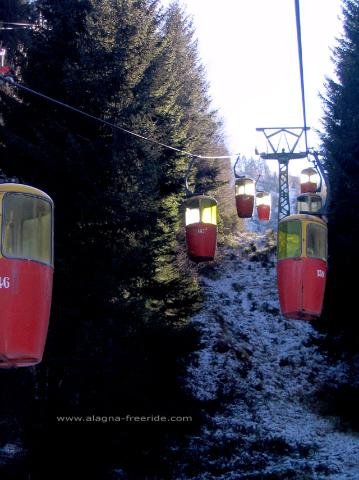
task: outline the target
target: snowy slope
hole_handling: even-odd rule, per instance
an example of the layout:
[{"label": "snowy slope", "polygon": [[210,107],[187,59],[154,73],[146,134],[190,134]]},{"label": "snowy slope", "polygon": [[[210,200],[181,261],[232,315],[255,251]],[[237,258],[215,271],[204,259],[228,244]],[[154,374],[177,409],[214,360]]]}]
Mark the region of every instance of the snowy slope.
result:
[{"label": "snowy slope", "polygon": [[359,479],[359,436],[354,433],[340,432],[335,418],[321,417],[315,410],[313,400],[315,391],[323,385],[344,383],[348,374],[343,363],[331,364],[317,348],[321,336],[307,322],[283,319],[279,313],[274,263],[273,240],[264,234],[245,233],[238,239],[239,249],[227,249],[221,258],[214,264],[203,267],[202,280],[206,298],[203,309],[193,319],[201,331],[201,349],[195,353],[188,368],[187,387],[195,398],[203,402],[206,421],[201,433],[191,438],[175,478],[189,480],[224,479],[228,480],[249,479]]}]

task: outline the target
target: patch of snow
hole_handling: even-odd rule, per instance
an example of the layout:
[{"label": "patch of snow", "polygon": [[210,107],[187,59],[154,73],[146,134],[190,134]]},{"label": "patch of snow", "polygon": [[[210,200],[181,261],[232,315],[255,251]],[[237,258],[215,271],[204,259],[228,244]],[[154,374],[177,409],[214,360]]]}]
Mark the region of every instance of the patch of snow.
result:
[{"label": "patch of snow", "polygon": [[192,319],[201,331],[201,348],[194,354],[187,372],[186,387],[195,399],[215,405],[215,413],[206,413],[206,421],[200,433],[191,439],[175,478],[190,480],[215,479],[219,480],[281,478],[349,480],[359,479],[359,435],[340,431],[335,418],[320,416],[313,407],[313,399],[317,390],[329,384],[340,384],[347,381],[350,372],[342,361],[332,365],[318,347],[322,337],[308,322],[286,319],[280,315],[277,295],[275,261],[274,254],[269,252],[270,233],[245,232],[238,237],[239,249],[227,249],[221,262],[212,266],[215,274],[204,273],[202,280],[206,299],[203,309]]},{"label": "patch of snow", "polygon": [[23,448],[19,445],[15,443],[7,443],[2,447],[0,447],[0,457],[14,458],[22,454],[23,452]]}]

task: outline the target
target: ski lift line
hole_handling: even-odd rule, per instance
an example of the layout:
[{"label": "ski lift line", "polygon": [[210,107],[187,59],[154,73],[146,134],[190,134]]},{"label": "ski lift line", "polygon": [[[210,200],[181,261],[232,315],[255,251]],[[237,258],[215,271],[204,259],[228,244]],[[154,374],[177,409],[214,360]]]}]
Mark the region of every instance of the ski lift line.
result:
[{"label": "ski lift line", "polygon": [[283,132],[281,132],[279,136],[279,139],[277,144],[276,151],[280,150],[279,149],[280,144],[281,146],[281,141],[283,137]]},{"label": "ski lift line", "polygon": [[6,26],[2,26],[4,27],[0,27],[0,30],[25,30],[29,28],[30,27],[20,26],[8,26],[10,27]]},{"label": "ski lift line", "polygon": [[228,159],[239,156],[236,154],[224,156],[208,156],[195,154],[160,142],[129,130],[125,128],[90,114],[84,111],[32,89],[16,82],[10,77],[0,75],[0,80],[26,92],[44,99],[50,102],[72,111],[93,120],[125,133],[159,146],[185,155],[192,158],[203,159]]},{"label": "ski lift line", "polygon": [[307,125],[306,114],[305,96],[304,81],[303,60],[302,49],[301,30],[300,13],[299,0],[295,0],[296,25],[297,31],[298,55],[299,61],[300,77],[301,87],[302,107],[303,113],[304,133],[306,150],[308,150],[307,136],[306,125]]},{"label": "ski lift line", "polygon": [[37,25],[35,24],[28,23],[16,22],[12,22],[0,21],[0,25],[5,25],[22,26],[28,26],[32,27]]},{"label": "ski lift line", "polygon": [[287,143],[288,152],[290,149],[290,147],[287,136],[285,134],[286,145]]}]

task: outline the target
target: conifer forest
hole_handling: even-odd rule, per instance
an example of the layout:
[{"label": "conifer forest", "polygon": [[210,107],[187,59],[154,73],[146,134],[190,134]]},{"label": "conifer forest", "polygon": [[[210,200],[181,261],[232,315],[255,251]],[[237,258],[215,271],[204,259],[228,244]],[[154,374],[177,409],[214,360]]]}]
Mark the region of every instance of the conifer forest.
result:
[{"label": "conifer forest", "polygon": [[[207,75],[199,54],[195,29],[182,3],[176,0],[165,7],[159,0],[0,0],[0,48],[6,51],[5,61],[17,83],[32,91],[0,80],[0,174],[45,191],[54,201],[54,271],[50,321],[43,360],[33,367],[0,368],[0,480],[90,479],[115,480],[359,479],[359,327],[356,310],[359,220],[359,114],[359,0],[342,0],[343,34],[332,54],[337,77],[324,79],[325,84],[320,153],[331,190],[328,211],[328,274],[322,315],[312,321],[287,319],[281,314],[276,286],[276,265],[278,177],[262,160],[240,158],[241,172],[260,180],[272,197],[272,217],[268,224],[238,217],[234,197],[233,159],[226,143],[223,120],[212,105]],[[191,190],[218,200],[218,243],[215,261],[196,263],[187,255],[184,200],[186,175]],[[299,179],[290,176],[290,193],[299,189]],[[4,306],[0,300],[0,334]],[[3,275],[0,252],[0,284]]]}]

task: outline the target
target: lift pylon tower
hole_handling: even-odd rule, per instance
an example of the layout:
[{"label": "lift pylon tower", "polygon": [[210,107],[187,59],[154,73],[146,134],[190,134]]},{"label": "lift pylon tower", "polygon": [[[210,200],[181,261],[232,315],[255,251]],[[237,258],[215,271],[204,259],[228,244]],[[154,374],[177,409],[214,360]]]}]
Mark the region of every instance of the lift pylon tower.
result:
[{"label": "lift pylon tower", "polygon": [[[264,153],[266,152],[259,153],[260,157],[265,160],[277,160],[279,165],[279,194],[278,217],[278,221],[290,214],[289,184],[288,179],[288,167],[290,160],[303,159],[307,157],[309,152],[308,151],[306,137],[306,132],[310,127],[274,127],[272,128],[258,128],[255,130],[263,132],[267,140],[267,144],[270,148],[272,152]],[[296,152],[296,150],[303,134],[304,134],[306,147],[305,151]],[[287,149],[281,146],[281,139],[283,136],[285,140]],[[279,143],[275,146],[275,139],[279,139]],[[288,136],[291,135],[292,143],[290,144]]]}]

